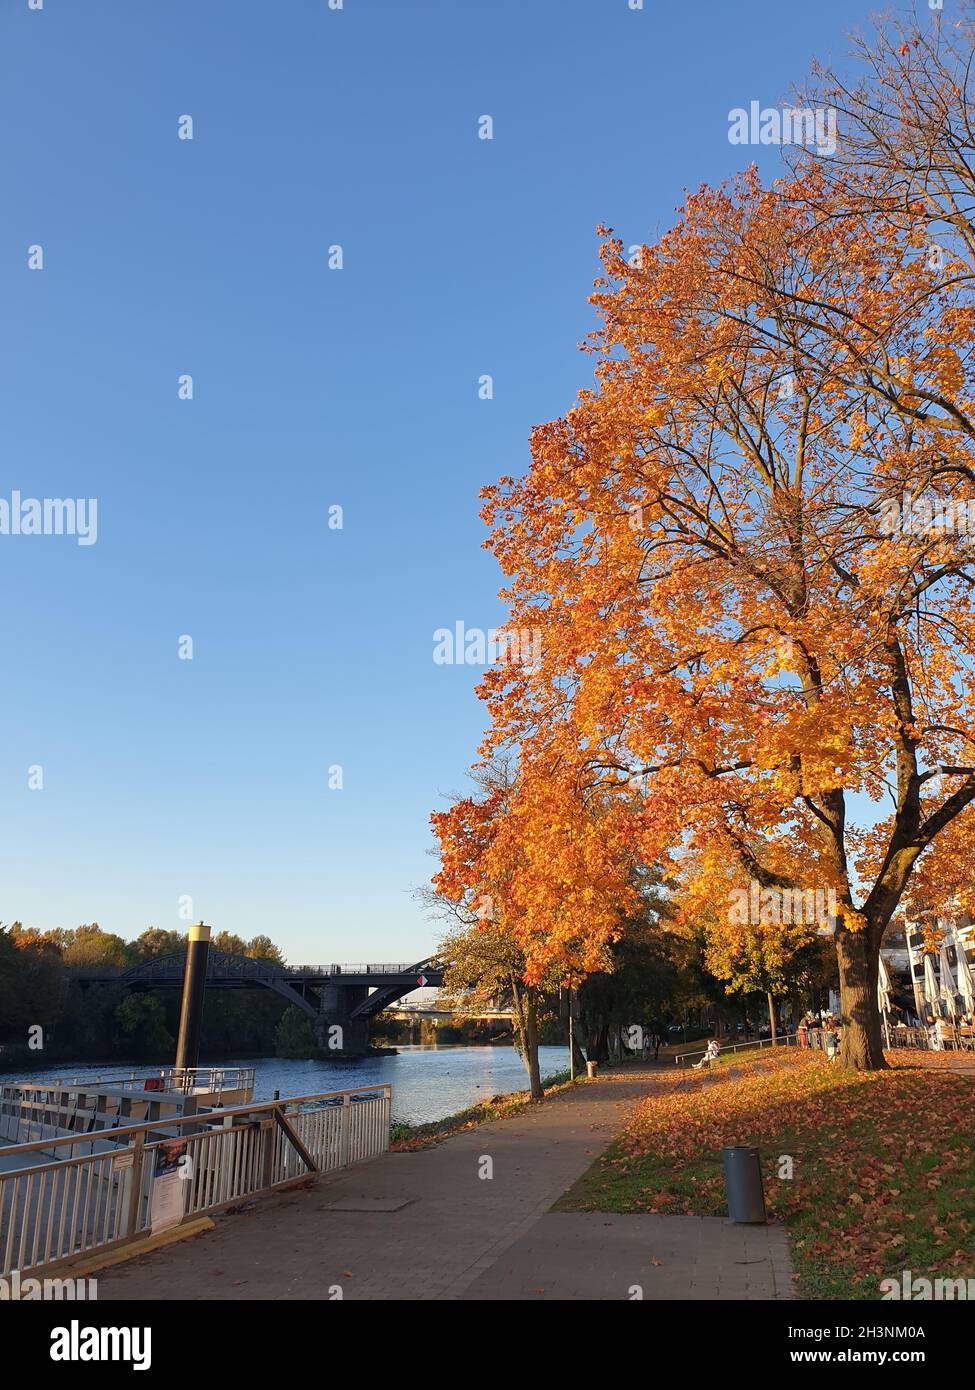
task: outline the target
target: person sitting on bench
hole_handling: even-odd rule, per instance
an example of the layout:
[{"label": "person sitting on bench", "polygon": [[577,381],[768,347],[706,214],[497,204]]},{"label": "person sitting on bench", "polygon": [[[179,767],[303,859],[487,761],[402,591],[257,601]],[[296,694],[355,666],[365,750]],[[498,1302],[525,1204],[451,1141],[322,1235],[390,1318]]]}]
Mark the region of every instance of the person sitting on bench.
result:
[{"label": "person sitting on bench", "polygon": [[698,1063],[692,1064],[694,1069],[709,1068],[718,1058],[720,1050],[717,1040],[713,1039],[709,1041],[706,1050]]}]

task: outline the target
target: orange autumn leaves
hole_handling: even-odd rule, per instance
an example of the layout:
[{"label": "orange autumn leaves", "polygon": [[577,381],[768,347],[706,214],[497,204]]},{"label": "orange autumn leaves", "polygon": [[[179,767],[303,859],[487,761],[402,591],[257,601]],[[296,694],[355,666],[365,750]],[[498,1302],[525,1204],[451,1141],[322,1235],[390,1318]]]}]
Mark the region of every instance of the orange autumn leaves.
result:
[{"label": "orange autumn leaves", "polygon": [[[745,884],[752,875],[834,890],[848,928],[883,927],[924,848],[975,798],[972,722],[975,638],[969,542],[956,536],[893,533],[879,521],[884,505],[918,491],[975,498],[975,481],[966,402],[974,398],[975,322],[959,284],[926,257],[925,224],[884,219],[851,183],[843,203],[814,170],[766,189],[751,172],[731,187],[691,195],[676,226],[634,262],[607,232],[594,301],[601,323],[588,342],[597,379],[565,416],[533,430],[529,472],[485,490],[484,518],[505,579],[512,626],[541,631],[541,662],[492,668],[481,687],[491,718],[483,755],[515,754],[518,779],[503,804],[462,805],[433,819],[445,860],[437,887],[455,899],[486,894],[528,957],[533,979],[552,964],[565,976],[591,969],[633,906],[633,866],[659,863],[676,879],[715,866],[704,886],[716,908],[726,901],[728,865]],[[895,811],[888,824],[871,833],[849,822],[849,794],[884,797],[893,782]],[[933,763],[963,769],[936,782],[923,774]]]},{"label": "orange autumn leaves", "polygon": [[524,982],[536,985],[552,973],[569,982],[605,965],[605,948],[617,929],[621,913],[636,903],[623,838],[628,827],[621,807],[613,804],[587,809],[557,775],[545,780],[524,779],[507,791],[495,790],[482,800],[466,799],[431,818],[442,843],[442,868],[434,883],[443,896],[467,903],[470,914],[486,929],[489,925],[509,935],[525,955]]}]

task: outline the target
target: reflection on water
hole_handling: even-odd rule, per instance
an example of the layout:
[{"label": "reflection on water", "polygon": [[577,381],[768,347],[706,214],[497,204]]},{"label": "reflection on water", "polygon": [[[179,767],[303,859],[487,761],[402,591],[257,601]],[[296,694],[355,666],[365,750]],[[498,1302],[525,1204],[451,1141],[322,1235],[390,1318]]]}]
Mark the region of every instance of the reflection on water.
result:
[{"label": "reflection on water", "polygon": [[[397,1056],[369,1058],[354,1062],[327,1062],[273,1058],[257,1060],[229,1059],[221,1062],[225,1067],[252,1066],[255,1070],[255,1100],[270,1099],[277,1089],[283,1098],[385,1082],[392,1083],[392,1118],[414,1124],[440,1119],[493,1096],[527,1089],[527,1077],[521,1058],[511,1046],[455,1046],[401,1046]],[[82,1076],[107,1075],[121,1068],[110,1063],[93,1065],[71,1060],[44,1071],[11,1074],[5,1079],[54,1080]],[[544,1046],[539,1049],[542,1078],[568,1070],[568,1051],[566,1047]],[[135,1066],[137,1073],[148,1068]]]}]

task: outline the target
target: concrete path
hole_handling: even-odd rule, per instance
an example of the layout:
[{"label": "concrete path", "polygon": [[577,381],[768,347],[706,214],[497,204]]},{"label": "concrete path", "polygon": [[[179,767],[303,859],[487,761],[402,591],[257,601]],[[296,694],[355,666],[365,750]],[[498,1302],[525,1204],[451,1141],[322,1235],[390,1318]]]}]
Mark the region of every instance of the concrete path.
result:
[{"label": "concrete path", "polygon": [[464,1299],[520,1301],[573,1300],[771,1300],[793,1298],[792,1268],[786,1236],[779,1226],[736,1226],[726,1219],[678,1215],[549,1212],[508,1249],[463,1292]]},{"label": "concrete path", "polygon": [[523,1114],[466,1131],[430,1150],[388,1155],[302,1189],[255,1202],[248,1210],[218,1219],[215,1231],[98,1275],[98,1299],[382,1299],[538,1298],[542,1287],[549,1297],[627,1299],[632,1285],[643,1285],[646,1297],[692,1298],[727,1297],[778,1298],[789,1296],[789,1256],[784,1232],[776,1228],[745,1229],[720,1220],[664,1216],[549,1213],[554,1201],[582,1175],[623,1126],[629,1107],[653,1088],[669,1089],[674,1083],[672,1072],[609,1072],[592,1085],[580,1085]]}]

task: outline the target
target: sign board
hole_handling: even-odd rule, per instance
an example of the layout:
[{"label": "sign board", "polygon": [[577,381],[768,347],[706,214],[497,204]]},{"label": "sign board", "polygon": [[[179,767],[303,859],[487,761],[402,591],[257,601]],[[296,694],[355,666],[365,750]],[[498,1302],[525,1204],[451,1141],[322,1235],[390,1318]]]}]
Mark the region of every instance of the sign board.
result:
[{"label": "sign board", "polygon": [[187,1140],[169,1140],[157,1146],[151,1194],[150,1217],[150,1227],[153,1233],[179,1224],[185,1212],[186,1198],[189,1186],[182,1173],[182,1163],[187,1153]]}]

